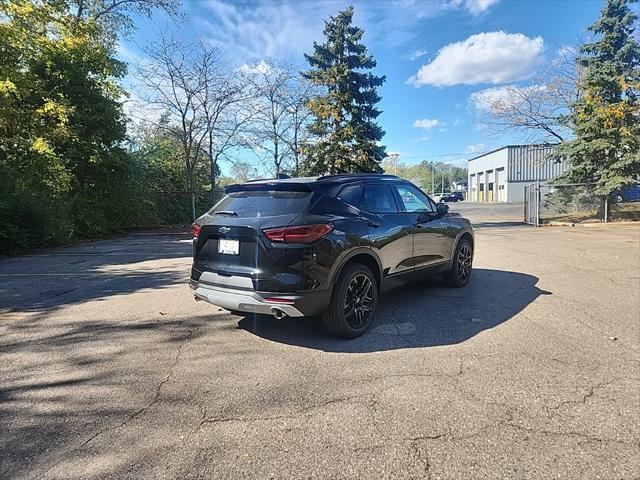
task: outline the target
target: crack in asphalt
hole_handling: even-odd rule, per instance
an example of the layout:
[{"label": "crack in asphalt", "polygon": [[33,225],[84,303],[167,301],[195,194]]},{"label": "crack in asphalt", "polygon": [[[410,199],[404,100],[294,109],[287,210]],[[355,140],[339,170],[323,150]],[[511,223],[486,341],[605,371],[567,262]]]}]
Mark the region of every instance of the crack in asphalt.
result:
[{"label": "crack in asphalt", "polygon": [[615,379],[599,383],[589,387],[585,394],[584,392],[581,399],[575,400],[565,400],[554,406],[549,408],[554,410],[558,410],[566,405],[586,404],[588,399],[592,398],[598,390],[612,384],[620,379]]},{"label": "crack in asphalt", "polygon": [[640,448],[640,441],[635,441],[627,442],[622,440],[607,438],[596,437],[582,432],[570,431],[566,431],[564,432],[526,427],[512,422],[505,422],[503,425],[509,426],[521,431],[534,434],[541,435],[561,437],[576,437],[595,443],[610,443]]},{"label": "crack in asphalt", "polygon": [[[116,430],[123,427],[136,418],[143,414],[157,403],[161,395],[161,391],[164,386],[173,376],[175,368],[179,362],[183,350],[186,344],[188,343],[199,328],[199,325],[196,326],[190,329],[180,344],[172,362],[169,367],[169,371],[163,380],[157,385],[153,399],[148,403],[128,416],[124,421],[117,425],[104,428],[96,432],[78,446],[71,451],[76,451],[81,449],[106,432]],[[52,470],[57,464],[48,469]]]},{"label": "crack in asphalt", "polygon": [[426,480],[432,480],[431,464],[428,452],[424,451],[419,447],[418,443],[418,439],[411,439],[410,442],[410,449],[413,453],[418,463],[422,465],[422,467]]},{"label": "crack in asphalt", "polygon": [[224,417],[213,417],[203,416],[199,425],[194,432],[200,429],[205,424],[209,424],[232,422],[254,422],[274,420],[300,418],[315,410],[321,409],[329,405],[344,402],[350,402],[355,399],[366,397],[371,397],[371,401],[367,402],[359,402],[373,407],[376,402],[375,393],[365,393],[354,395],[346,396],[330,399],[318,404],[313,405],[287,413],[269,416],[258,416],[252,417],[248,416]]}]

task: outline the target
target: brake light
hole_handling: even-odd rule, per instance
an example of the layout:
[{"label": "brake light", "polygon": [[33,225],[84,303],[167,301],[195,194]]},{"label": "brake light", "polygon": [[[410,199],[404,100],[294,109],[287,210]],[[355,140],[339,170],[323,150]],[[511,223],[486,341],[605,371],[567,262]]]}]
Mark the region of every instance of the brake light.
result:
[{"label": "brake light", "polygon": [[198,238],[201,230],[201,226],[197,224],[193,223],[191,227],[192,227],[192,232],[194,236],[194,237]]},{"label": "brake light", "polygon": [[309,243],[317,240],[325,236],[333,230],[333,226],[329,224],[314,224],[316,225],[294,226],[262,230],[266,237],[273,242],[298,243]]}]

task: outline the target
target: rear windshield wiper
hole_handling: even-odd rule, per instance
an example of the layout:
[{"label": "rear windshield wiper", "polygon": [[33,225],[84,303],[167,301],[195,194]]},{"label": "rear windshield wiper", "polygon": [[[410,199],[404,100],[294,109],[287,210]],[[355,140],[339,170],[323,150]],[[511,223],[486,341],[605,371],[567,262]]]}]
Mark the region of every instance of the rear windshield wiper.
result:
[{"label": "rear windshield wiper", "polygon": [[212,212],[216,215],[223,215],[234,216],[238,216],[238,213],[234,211],[226,210],[222,210],[220,211]]}]

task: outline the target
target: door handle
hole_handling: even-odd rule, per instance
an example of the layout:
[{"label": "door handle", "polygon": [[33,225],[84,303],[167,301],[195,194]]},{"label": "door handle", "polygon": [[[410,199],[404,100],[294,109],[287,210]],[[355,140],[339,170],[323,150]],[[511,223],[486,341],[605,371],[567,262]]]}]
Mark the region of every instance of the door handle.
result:
[{"label": "door handle", "polygon": [[379,223],[375,222],[371,220],[367,220],[365,225],[376,228],[379,227]]}]

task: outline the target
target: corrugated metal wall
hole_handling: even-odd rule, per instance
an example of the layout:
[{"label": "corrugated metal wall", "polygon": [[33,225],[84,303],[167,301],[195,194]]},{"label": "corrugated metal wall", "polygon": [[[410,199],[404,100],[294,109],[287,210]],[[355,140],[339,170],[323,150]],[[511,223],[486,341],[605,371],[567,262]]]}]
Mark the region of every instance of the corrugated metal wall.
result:
[{"label": "corrugated metal wall", "polygon": [[549,157],[556,147],[553,145],[529,145],[527,146],[515,146],[509,147],[508,158],[508,181],[513,182],[550,180],[558,176],[565,171],[566,167],[565,160],[550,159]]}]

